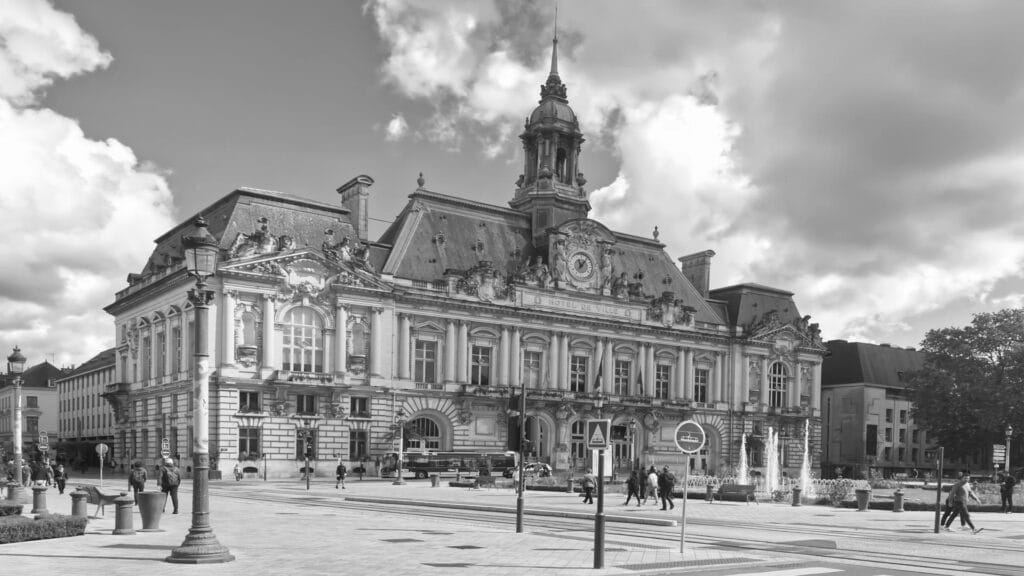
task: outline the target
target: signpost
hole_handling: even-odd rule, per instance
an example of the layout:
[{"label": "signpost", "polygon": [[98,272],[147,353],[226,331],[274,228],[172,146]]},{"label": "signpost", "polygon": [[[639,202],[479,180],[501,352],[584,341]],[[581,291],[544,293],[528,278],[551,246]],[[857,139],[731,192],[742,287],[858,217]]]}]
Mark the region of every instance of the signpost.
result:
[{"label": "signpost", "polygon": [[586,420],[586,436],[588,449],[598,449],[598,469],[597,473],[598,491],[597,511],[595,520],[594,569],[604,569],[604,533],[605,529],[604,504],[604,495],[603,491],[604,479],[605,450],[610,447],[610,436],[611,420],[607,419]]},{"label": "signpost", "polygon": [[1004,464],[1006,460],[1006,446],[1002,444],[993,444],[993,452],[992,460],[993,464]]},{"label": "signpost", "polygon": [[103,485],[103,473],[105,456],[109,449],[109,448],[105,443],[101,443],[96,445],[95,449],[99,457],[100,464],[99,469],[99,477],[100,487],[104,486]]},{"label": "signpost", "polygon": [[45,431],[40,431],[38,438],[39,446],[39,450],[45,454],[49,450],[48,437],[48,433]]},{"label": "signpost", "polygon": [[171,456],[169,439],[164,437],[161,441],[161,456],[165,459]]},{"label": "signpost", "polygon": [[693,420],[687,420],[680,423],[674,431],[674,439],[677,446],[687,456],[684,460],[683,483],[683,493],[681,517],[681,528],[680,553],[684,553],[685,545],[686,509],[688,493],[688,482],[689,460],[688,455],[699,452],[706,442],[706,435],[702,427]]}]

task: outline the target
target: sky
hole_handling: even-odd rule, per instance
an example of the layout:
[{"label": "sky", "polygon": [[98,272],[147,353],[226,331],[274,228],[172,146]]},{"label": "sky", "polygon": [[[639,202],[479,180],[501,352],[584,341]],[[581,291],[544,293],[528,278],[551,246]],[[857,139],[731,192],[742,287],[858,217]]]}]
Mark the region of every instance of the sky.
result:
[{"label": "sky", "polygon": [[[1024,303],[1024,193],[1024,34],[1024,3],[1012,1],[844,1],[826,2],[561,0],[558,5],[559,71],[587,139],[580,159],[595,217],[615,230],[650,238],[655,225],[671,257],[713,249],[712,288],[750,281],[792,291],[800,311],[819,323],[824,337],[916,347],[929,329],[967,325],[974,315]],[[518,136],[547,76],[555,18],[553,1],[271,0],[5,0],[0,8],[0,284],[0,349],[21,348],[31,363],[79,364],[113,343],[113,319],[102,310],[143,266],[156,237],[240,186],[273,189],[336,204],[336,187],[361,173],[371,176],[371,236],[380,234],[403,206],[422,171],[428,189],[499,205],[510,201],[523,162]]]}]

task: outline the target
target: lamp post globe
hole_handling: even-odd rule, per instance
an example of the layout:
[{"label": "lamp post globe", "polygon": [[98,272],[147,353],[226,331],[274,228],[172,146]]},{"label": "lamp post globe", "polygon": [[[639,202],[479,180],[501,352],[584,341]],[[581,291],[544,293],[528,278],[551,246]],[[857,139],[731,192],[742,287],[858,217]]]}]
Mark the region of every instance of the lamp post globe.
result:
[{"label": "lamp post globe", "polygon": [[17,486],[10,489],[14,491],[15,498],[20,498],[23,494],[23,466],[22,401],[21,387],[24,368],[27,359],[21,352],[19,347],[15,346],[12,353],[7,357],[9,374],[13,376],[12,382],[14,389],[13,435],[14,463],[14,481]]},{"label": "lamp post globe", "polygon": [[206,289],[206,280],[216,273],[219,245],[216,239],[209,233],[205,219],[200,216],[194,221],[195,233],[181,237],[187,274],[196,278],[196,287],[188,291],[188,299],[193,306],[195,317],[193,390],[195,395],[192,416],[194,433],[193,448],[193,500],[191,526],[181,546],[174,549],[165,561],[172,563],[192,564],[225,563],[235,559],[228,549],[217,541],[210,522],[209,489],[210,456],[209,451],[209,382],[211,370],[209,359],[208,325],[209,305],[214,297],[214,292]]}]

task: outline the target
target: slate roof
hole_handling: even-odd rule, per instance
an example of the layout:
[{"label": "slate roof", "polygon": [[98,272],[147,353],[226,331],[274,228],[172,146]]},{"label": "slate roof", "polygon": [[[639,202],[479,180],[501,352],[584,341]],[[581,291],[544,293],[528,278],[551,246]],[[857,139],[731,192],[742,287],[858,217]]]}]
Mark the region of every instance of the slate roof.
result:
[{"label": "slate roof", "polygon": [[709,290],[709,299],[713,301],[715,306],[719,306],[725,310],[725,317],[729,324],[748,327],[755,322],[763,319],[766,313],[773,310],[778,311],[779,319],[785,324],[801,318],[791,292],[755,283],[744,283],[715,289]]},{"label": "slate roof", "polygon": [[822,385],[856,384],[861,383],[873,384],[888,387],[905,387],[905,375],[923,367],[925,355],[913,349],[838,340],[833,340],[825,343],[831,354],[824,359],[822,367]]},{"label": "slate roof", "polygon": [[[47,388],[50,379],[55,380],[63,376],[66,372],[50,363],[48,360],[25,369],[22,375],[22,388]],[[13,385],[13,376],[8,374],[0,375],[0,386]]]},{"label": "slate roof", "polygon": [[83,374],[106,367],[110,367],[115,365],[116,357],[116,348],[109,348],[99,353],[85,362],[61,376],[60,380],[64,380],[78,375]]},{"label": "slate roof", "polygon": [[[310,246],[320,248],[325,238],[325,230],[331,229],[335,231],[334,242],[339,241],[344,235],[356,241],[357,237],[349,218],[349,210],[340,205],[333,205],[274,191],[243,187],[232,192],[200,212],[208,222],[208,231],[217,239],[222,250],[229,248],[239,233],[253,233],[259,226],[258,221],[262,216],[268,219],[268,232],[276,236],[287,235],[294,239],[296,247]],[[143,270],[143,275],[157,272],[169,266],[178,266],[183,260],[181,237],[195,233],[194,221],[197,214],[180,223],[155,240],[156,246]]]}]

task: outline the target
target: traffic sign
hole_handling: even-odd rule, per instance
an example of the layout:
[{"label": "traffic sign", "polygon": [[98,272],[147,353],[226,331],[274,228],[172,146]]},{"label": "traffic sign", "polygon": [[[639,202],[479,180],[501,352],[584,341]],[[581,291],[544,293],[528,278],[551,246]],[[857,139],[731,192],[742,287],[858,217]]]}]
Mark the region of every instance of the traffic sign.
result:
[{"label": "traffic sign", "polygon": [[588,449],[608,449],[610,446],[610,434],[611,420],[607,419],[602,419],[598,420],[586,420],[586,431],[587,445]]},{"label": "traffic sign", "polygon": [[48,440],[48,433],[45,431],[40,431],[38,437],[39,446],[39,450],[46,453],[49,449]]},{"label": "traffic sign", "polygon": [[102,459],[109,450],[109,446],[103,443],[101,443],[96,445],[95,449],[98,454]]},{"label": "traffic sign", "polygon": [[705,445],[706,437],[704,430],[699,424],[692,420],[685,420],[676,427],[674,434],[675,443],[682,452],[689,454],[693,454],[699,451]]},{"label": "traffic sign", "polygon": [[170,444],[168,438],[163,438],[161,441],[161,454],[163,458],[169,458],[171,454],[170,451]]}]

